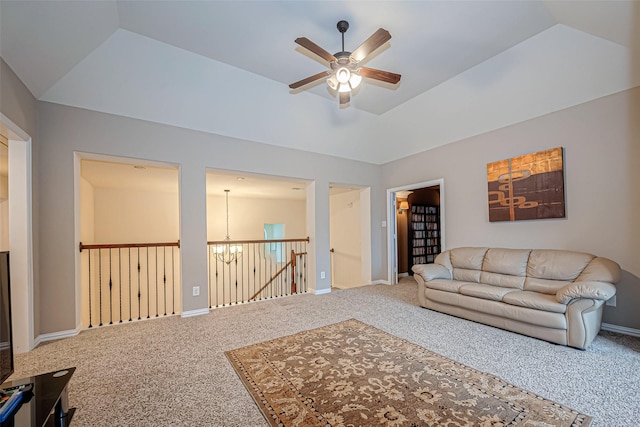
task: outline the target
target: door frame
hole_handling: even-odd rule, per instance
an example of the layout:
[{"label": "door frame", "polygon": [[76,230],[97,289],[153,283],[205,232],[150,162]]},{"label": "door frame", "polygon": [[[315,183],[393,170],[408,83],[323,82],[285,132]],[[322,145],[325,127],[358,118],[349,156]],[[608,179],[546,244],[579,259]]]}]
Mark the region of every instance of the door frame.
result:
[{"label": "door frame", "polygon": [[13,285],[11,295],[13,309],[12,312],[14,353],[18,354],[30,351],[35,347],[34,302],[33,212],[32,201],[32,138],[26,132],[0,112],[0,126],[8,138],[9,142],[9,249],[11,253],[10,266]]},{"label": "door frame", "polygon": [[387,190],[387,247],[388,283],[393,285],[398,283],[397,234],[397,227],[396,214],[397,210],[396,203],[396,191],[413,190],[429,187],[439,186],[440,192],[440,219],[441,251],[444,251],[446,247],[445,240],[445,189],[444,178],[440,178],[433,180],[391,188]]}]

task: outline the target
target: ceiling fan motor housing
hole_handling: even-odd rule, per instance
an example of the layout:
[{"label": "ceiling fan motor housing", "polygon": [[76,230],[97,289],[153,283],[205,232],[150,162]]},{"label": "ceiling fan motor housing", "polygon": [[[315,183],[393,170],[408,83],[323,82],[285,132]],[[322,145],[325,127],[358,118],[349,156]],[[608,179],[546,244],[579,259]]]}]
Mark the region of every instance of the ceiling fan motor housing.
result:
[{"label": "ceiling fan motor housing", "polygon": [[336,61],[332,61],[330,64],[331,68],[335,70],[341,67],[346,66],[355,67],[356,63],[351,57],[351,52],[342,51],[334,54]]}]

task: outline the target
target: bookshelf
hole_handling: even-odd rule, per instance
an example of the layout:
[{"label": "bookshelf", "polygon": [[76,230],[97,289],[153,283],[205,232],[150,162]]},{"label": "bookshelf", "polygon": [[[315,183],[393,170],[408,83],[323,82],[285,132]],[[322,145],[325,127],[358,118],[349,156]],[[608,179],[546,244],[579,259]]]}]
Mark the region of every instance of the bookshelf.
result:
[{"label": "bookshelf", "polygon": [[433,263],[436,256],[441,252],[440,235],[439,206],[417,205],[411,205],[411,212],[409,220],[409,269],[410,275],[412,265]]}]

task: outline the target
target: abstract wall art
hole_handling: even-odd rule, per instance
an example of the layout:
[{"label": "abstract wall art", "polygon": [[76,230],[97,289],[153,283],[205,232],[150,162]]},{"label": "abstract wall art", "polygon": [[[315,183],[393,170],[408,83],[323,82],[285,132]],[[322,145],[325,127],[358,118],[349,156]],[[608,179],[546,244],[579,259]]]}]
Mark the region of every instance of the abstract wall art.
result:
[{"label": "abstract wall art", "polygon": [[490,222],[556,218],[565,218],[564,176],[563,165],[563,148],[559,147],[543,151],[528,154],[487,164],[489,218]]}]

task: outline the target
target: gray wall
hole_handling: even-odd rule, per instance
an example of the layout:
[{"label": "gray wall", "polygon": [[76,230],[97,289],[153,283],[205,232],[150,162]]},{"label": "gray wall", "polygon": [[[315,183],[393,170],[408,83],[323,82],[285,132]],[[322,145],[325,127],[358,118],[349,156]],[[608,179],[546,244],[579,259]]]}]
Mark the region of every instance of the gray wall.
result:
[{"label": "gray wall", "polygon": [[385,192],[380,185],[380,166],[256,143],[49,103],[39,102],[38,107],[38,128],[41,142],[38,146],[38,155],[42,160],[36,178],[41,191],[38,219],[40,228],[41,276],[47,279],[40,284],[41,299],[57,309],[41,308],[41,334],[75,328],[75,259],[78,243],[74,238],[74,152],[92,153],[174,163],[180,166],[180,229],[184,312],[207,308],[207,296],[191,297],[191,286],[207,287],[206,235],[206,168],[217,168],[315,180],[315,236],[310,236],[317,254],[315,279],[310,277],[310,286],[322,291],[330,287],[329,275],[320,280],[320,271],[329,272],[329,183],[341,183],[372,187],[372,279],[386,279],[386,260],[382,261],[384,245],[379,225],[385,214],[384,205]]},{"label": "gray wall", "polygon": [[[0,111],[33,137],[33,170],[35,335],[75,329],[75,257],[78,242],[74,241],[73,159],[75,151],[138,158],[179,164],[181,169],[181,213],[181,235],[184,258],[185,288],[206,284],[206,261],[205,172],[207,167],[310,179],[316,182],[316,234],[317,266],[315,273],[318,290],[328,288],[330,279],[319,280],[319,271],[329,271],[329,182],[372,186],[372,280],[387,279],[386,231],[378,225],[387,216],[384,189],[441,178],[445,178],[446,228],[448,248],[465,245],[573,249],[608,257],[620,263],[623,269],[623,279],[618,285],[617,308],[605,307],[604,322],[640,329],[640,316],[635,315],[635,308],[640,302],[640,238],[640,223],[636,214],[640,207],[640,193],[636,187],[640,178],[640,88],[627,91],[380,166],[286,149],[47,103],[38,103],[8,67],[0,58]],[[565,168],[567,215],[566,219],[505,223],[488,223],[486,184],[486,163],[555,146],[565,147]],[[199,298],[185,297],[185,311],[207,307],[204,295]],[[39,301],[48,301],[41,309]]]},{"label": "gray wall", "polygon": [[14,123],[33,138],[35,137],[36,129],[36,100],[19,78],[15,74],[0,56],[0,111]]},{"label": "gray wall", "polygon": [[[476,246],[523,248],[552,248],[582,251],[610,258],[619,263],[624,271],[622,281],[618,284],[617,307],[605,307],[603,322],[640,330],[640,316],[636,313],[640,302],[640,216],[640,190],[640,88],[635,88],[574,107],[441,147],[383,165],[383,182],[386,189],[441,178],[444,182],[447,247]],[[559,146],[565,147],[566,219],[522,221],[508,223],[489,223],[486,163]]]}]

